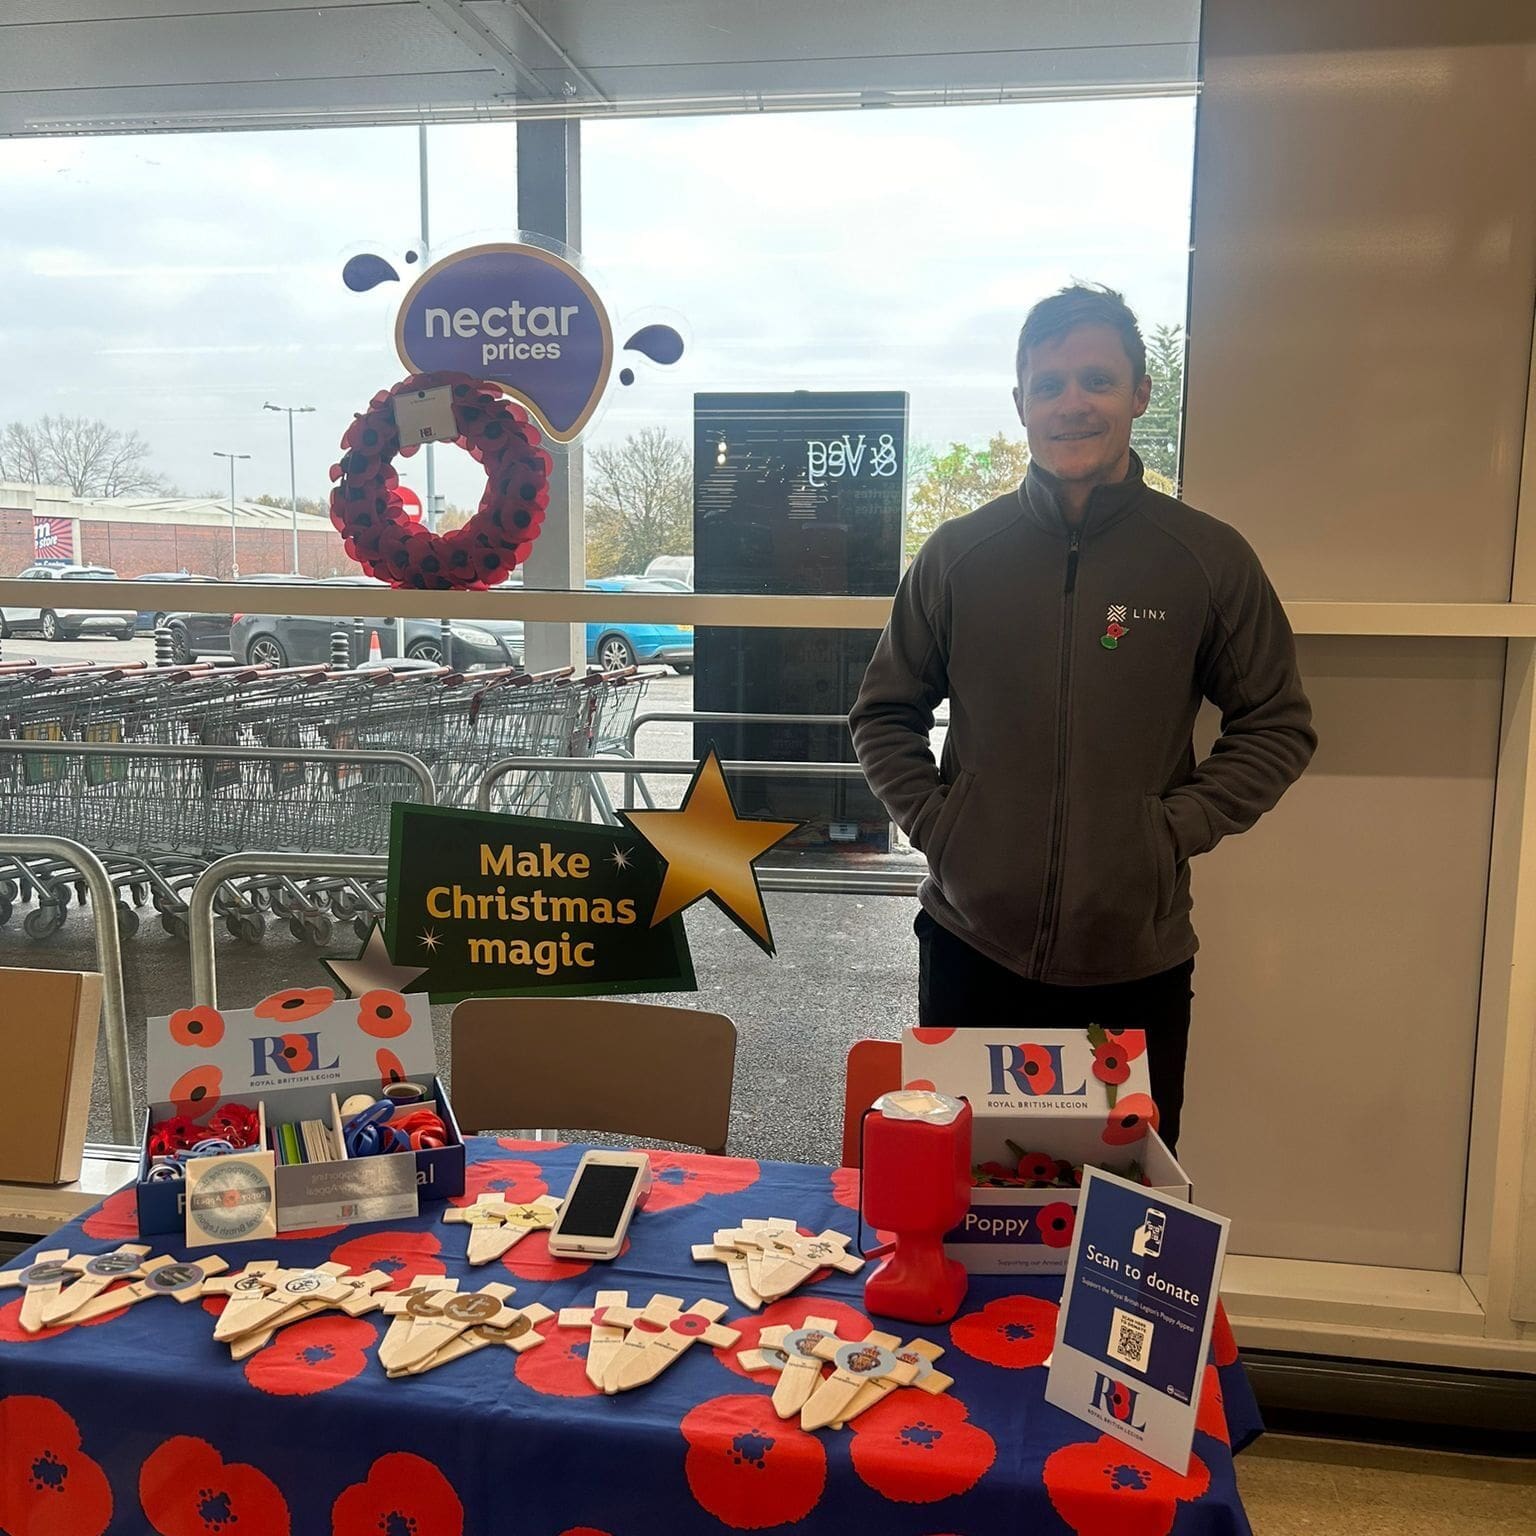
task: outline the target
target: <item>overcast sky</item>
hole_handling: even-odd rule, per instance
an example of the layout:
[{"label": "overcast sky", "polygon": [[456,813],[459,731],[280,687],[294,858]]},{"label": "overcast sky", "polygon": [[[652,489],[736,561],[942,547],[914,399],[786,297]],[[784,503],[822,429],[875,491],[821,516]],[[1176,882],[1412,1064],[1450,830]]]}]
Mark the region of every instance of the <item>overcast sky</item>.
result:
[{"label": "overcast sky", "polygon": [[[689,436],[694,390],[880,387],[909,390],[915,441],[977,441],[1017,426],[1009,397],[1013,338],[1030,302],[1075,276],[1122,287],[1146,327],[1184,319],[1195,103],[1187,98],[592,123],[583,125],[584,263],[611,310],[618,342],[647,320],[671,319],[689,339],[685,359],[665,370],[630,356],[639,378],[627,389],[614,379],[586,440],[599,443],[657,423]],[[403,376],[390,334],[403,283],[355,295],[339,279],[347,255],[373,249],[411,277],[403,256],[419,240],[416,130],[395,128],[0,142],[0,422],[53,412],[97,416],[148,439],[155,467],[188,493],[227,489],[227,468],[213,450],[241,452],[239,494],[288,493],[286,421],[261,409],[264,400],[317,407],[297,423],[300,494],[322,495],[340,432],[374,392]],[[513,235],[516,223],[512,125],[430,130],[431,252]],[[472,505],[484,480],[465,455],[439,451],[439,490]]]}]

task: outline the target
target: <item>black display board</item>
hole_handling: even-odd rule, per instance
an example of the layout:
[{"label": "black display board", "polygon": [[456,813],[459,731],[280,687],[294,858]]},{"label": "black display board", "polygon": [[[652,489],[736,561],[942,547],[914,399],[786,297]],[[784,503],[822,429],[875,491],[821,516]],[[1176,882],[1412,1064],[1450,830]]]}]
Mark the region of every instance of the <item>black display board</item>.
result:
[{"label": "black display board", "polygon": [[[891,595],[900,576],[909,400],[904,392],[798,392],[695,395],[694,466],[695,588],[698,592],[791,595]],[[768,714],[847,714],[878,636],[876,632],[703,628],[695,636],[695,710]],[[809,823],[793,844],[851,844],[882,851],[888,846],[888,817],[860,780],[814,780],[790,775],[736,780],[732,788],[744,814],[762,813]],[[846,728],[701,723],[694,728],[698,756],[714,741],[725,759],[855,761]]]}]

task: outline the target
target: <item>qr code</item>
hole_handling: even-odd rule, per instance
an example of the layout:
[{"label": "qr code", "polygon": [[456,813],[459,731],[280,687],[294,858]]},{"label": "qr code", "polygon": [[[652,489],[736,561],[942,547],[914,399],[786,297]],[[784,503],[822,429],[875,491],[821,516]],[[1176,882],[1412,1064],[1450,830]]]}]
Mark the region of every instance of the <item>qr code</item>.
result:
[{"label": "qr code", "polygon": [[1108,1355],[1114,1360],[1140,1372],[1146,1372],[1151,1349],[1154,1327],[1153,1323],[1115,1308],[1112,1315]]}]

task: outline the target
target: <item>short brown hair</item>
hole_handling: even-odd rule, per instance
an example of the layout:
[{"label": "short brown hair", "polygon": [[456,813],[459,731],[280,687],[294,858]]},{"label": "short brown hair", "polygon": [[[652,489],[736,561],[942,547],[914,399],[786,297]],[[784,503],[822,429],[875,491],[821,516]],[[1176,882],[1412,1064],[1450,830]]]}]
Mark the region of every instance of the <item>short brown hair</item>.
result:
[{"label": "short brown hair", "polygon": [[1136,317],[1127,305],[1122,294],[1105,286],[1074,283],[1035,304],[1029,312],[1019,334],[1016,356],[1016,374],[1022,380],[1029,349],[1043,342],[1058,339],[1079,326],[1093,324],[1108,325],[1118,333],[1133,370],[1133,383],[1138,383],[1147,373],[1146,350]]}]

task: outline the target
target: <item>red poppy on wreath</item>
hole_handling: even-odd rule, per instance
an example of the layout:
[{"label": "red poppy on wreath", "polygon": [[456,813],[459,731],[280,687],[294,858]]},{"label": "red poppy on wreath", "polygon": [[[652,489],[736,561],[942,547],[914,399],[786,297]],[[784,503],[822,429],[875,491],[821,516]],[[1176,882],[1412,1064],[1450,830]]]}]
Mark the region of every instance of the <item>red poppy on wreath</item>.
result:
[{"label": "red poppy on wreath", "polygon": [[761,1530],[800,1521],[818,1505],[827,1480],[826,1452],[821,1441],[792,1422],[777,1418],[767,1394],[720,1396],[693,1407],[682,1419],[681,1429],[688,1446],[684,1467],[688,1484],[699,1506],[724,1524],[736,1530]]},{"label": "red poppy on wreath", "polygon": [[[586,1360],[589,1338],[585,1330],[559,1328],[554,1317],[536,1325],[536,1331],[547,1340],[544,1344],[515,1355],[514,1374],[520,1383],[541,1395],[574,1398],[602,1395],[586,1376]],[[531,1238],[518,1245],[524,1246]]]},{"label": "red poppy on wreath", "polygon": [[1017,1176],[1026,1182],[1054,1183],[1057,1173],[1057,1160],[1045,1153],[1025,1153],[1018,1159]]},{"label": "red poppy on wreath", "polygon": [[1041,1207],[1036,1214],[1036,1222],[1041,1242],[1046,1246],[1059,1249],[1070,1245],[1075,1225],[1075,1208],[1068,1203],[1057,1201]]},{"label": "red poppy on wreath", "polygon": [[275,1396],[307,1396],[330,1389],[359,1376],[368,1365],[368,1352],[377,1341],[377,1332],[370,1320],[324,1314],[282,1329],[273,1342],[250,1357],[245,1364],[245,1378],[255,1388]]},{"label": "red poppy on wreath", "polygon": [[654,1212],[691,1204],[710,1194],[736,1194],[756,1183],[761,1175],[758,1162],[745,1159],[715,1157],[703,1154],[663,1152],[649,1153],[654,1182],[644,1204],[645,1211]]},{"label": "red poppy on wreath", "polygon": [[931,1503],[968,1492],[995,1463],[997,1446],[990,1435],[970,1422],[965,1404],[953,1396],[896,1391],[851,1422],[852,1436],[850,1455],[854,1471],[862,1481],[888,1499],[905,1503]]},{"label": "red poppy on wreath", "polygon": [[1110,1112],[1101,1138],[1104,1143],[1111,1145],[1126,1145],[1142,1140],[1149,1129],[1155,1130],[1160,1122],[1159,1112],[1153,1100],[1146,1094],[1137,1093],[1121,1098]]},{"label": "red poppy on wreath", "polygon": [[1224,1409],[1224,1396],[1217,1367],[1208,1364],[1204,1371],[1196,1418],[1196,1429],[1226,1444],[1230,1444],[1230,1432]]},{"label": "red poppy on wreath", "polygon": [[1049,1052],[1039,1044],[1023,1043],[1018,1048],[1020,1059],[1017,1071],[1022,1071],[1032,1093],[1038,1096],[1050,1093],[1057,1087],[1057,1076]]},{"label": "red poppy on wreath", "polygon": [[1219,1367],[1226,1367],[1236,1364],[1239,1357],[1238,1347],[1222,1302],[1218,1300],[1213,1323],[1210,1348],[1212,1362]]},{"label": "red poppy on wreath", "polygon": [[197,1067],[183,1074],[171,1085],[168,1096],[181,1115],[194,1115],[210,1109],[219,1097],[222,1089],[222,1074],[218,1068],[210,1064]]},{"label": "red poppy on wreath", "polygon": [[[0,1343],[27,1343],[59,1336],[74,1327],[93,1327],[110,1322],[124,1315],[123,1310],[115,1310],[80,1323],[65,1322],[57,1325],[43,1327],[39,1332],[33,1333],[23,1329],[20,1323],[20,1314],[25,1298],[18,1295],[15,1299],[0,1307]],[[0,1524],[0,1531],[6,1529]]]},{"label": "red poppy on wreath", "polygon": [[125,1240],[138,1237],[136,1190],[131,1186],[111,1195],[83,1220],[82,1229],[85,1235],[95,1239]]},{"label": "red poppy on wreath", "polygon": [[363,993],[357,1000],[359,1011],[357,1024],[366,1033],[377,1038],[395,1038],[408,1031],[412,1021],[405,999],[400,993],[386,989],[379,989]]},{"label": "red poppy on wreath", "polygon": [[395,1291],[404,1289],[417,1277],[423,1275],[439,1276],[446,1273],[438,1238],[429,1232],[385,1231],[365,1233],[337,1246],[330,1255],[332,1261],[346,1265],[356,1274],[375,1268],[389,1274],[392,1279],[381,1289]]},{"label": "red poppy on wreath", "polygon": [[845,1303],[822,1296],[804,1297],[791,1296],[770,1304],[762,1312],[733,1321],[731,1326],[740,1332],[740,1341],[728,1350],[714,1353],[719,1364],[744,1380],[771,1388],[776,1378],[770,1373],[747,1371],[738,1361],[738,1354],[759,1348],[761,1332],[766,1328],[780,1325],[800,1329],[811,1315],[829,1319],[836,1323],[836,1337],[845,1340],[863,1339],[871,1330],[871,1323],[865,1315]]},{"label": "red poppy on wreath", "polygon": [[323,988],[290,989],[271,994],[256,1005],[252,1011],[256,1017],[277,1022],[286,1022],[304,1020],[322,1013],[337,1000],[332,989]]},{"label": "red poppy on wreath", "polygon": [[1043,1477],[1053,1508],[1077,1536],[1169,1536],[1180,1504],[1201,1497],[1209,1487],[1209,1471],[1198,1456],[1192,1456],[1187,1474],[1178,1474],[1107,1434],[1094,1441],[1060,1447],[1045,1460]]},{"label": "red poppy on wreath", "polygon": [[39,1396],[15,1395],[0,1399],[0,1529],[18,1536],[100,1536],[113,1516],[113,1499],[110,1485],[100,1466],[82,1451],[80,1433],[75,1420],[53,1400]]},{"label": "red poppy on wreath", "polygon": [[1115,1043],[1107,1041],[1093,1049],[1092,1074],[1098,1080],[1107,1084],[1118,1085],[1127,1081],[1130,1075],[1130,1065],[1122,1048]]},{"label": "red poppy on wreath", "polygon": [[332,1536],[391,1536],[397,1532],[417,1536],[463,1536],[464,1510],[458,1494],[435,1464],[409,1452],[393,1452],[375,1460],[365,1482],[349,1486],[336,1500],[332,1509]]},{"label": "red poppy on wreath", "polygon": [[171,1037],[178,1045],[209,1048],[219,1043],[224,1033],[224,1021],[217,1010],[207,1005],[198,1005],[190,1008],[177,1010],[169,1016],[168,1026]]},{"label": "red poppy on wreath", "polygon": [[272,1480],[252,1465],[225,1462],[215,1447],[203,1439],[178,1435],[163,1442],[141,1466],[138,1485],[139,1501],[151,1526],[158,1536],[227,1536],[228,1531],[259,1532],[264,1536],[287,1536],[291,1522],[286,1502]]},{"label": "red poppy on wreath", "polygon": [[501,1194],[514,1203],[528,1203],[548,1193],[548,1186],[538,1165],[525,1159],[493,1159],[470,1163],[466,1169],[464,1195],[449,1198],[448,1204],[459,1207],[469,1206],[485,1194]]},{"label": "red poppy on wreath", "polygon": [[978,1311],[960,1316],[950,1325],[950,1338],[955,1347],[971,1357],[1003,1368],[1022,1369],[1043,1365],[1054,1349],[1059,1306],[1055,1302],[1023,1293],[992,1300]]},{"label": "red poppy on wreath", "polygon": [[1121,1049],[1127,1061],[1133,1061],[1144,1055],[1146,1048],[1146,1031],[1133,1029],[1105,1030],[1104,1034],[1107,1040]]}]

